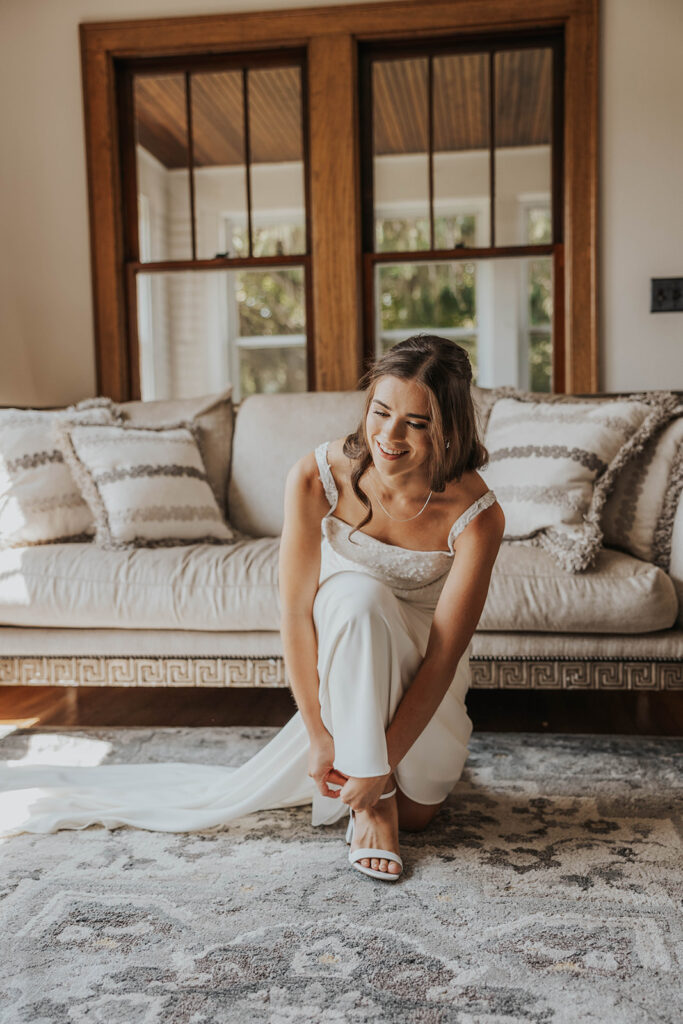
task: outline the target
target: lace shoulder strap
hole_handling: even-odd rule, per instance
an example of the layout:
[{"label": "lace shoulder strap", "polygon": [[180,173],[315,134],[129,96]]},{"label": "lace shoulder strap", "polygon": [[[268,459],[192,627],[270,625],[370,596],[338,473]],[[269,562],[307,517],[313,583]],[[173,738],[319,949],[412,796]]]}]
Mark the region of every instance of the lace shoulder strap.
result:
[{"label": "lace shoulder strap", "polygon": [[454,523],[449,533],[448,544],[449,548],[453,551],[453,543],[457,537],[466,527],[480,512],[489,507],[497,500],[494,492],[490,488],[462,513]]},{"label": "lace shoulder strap", "polygon": [[334,511],[336,507],[338,499],[338,491],[327,458],[327,450],[329,442],[323,442],[315,448],[315,455],[319,472],[319,477],[323,485],[325,493],[330,505],[330,511]]}]

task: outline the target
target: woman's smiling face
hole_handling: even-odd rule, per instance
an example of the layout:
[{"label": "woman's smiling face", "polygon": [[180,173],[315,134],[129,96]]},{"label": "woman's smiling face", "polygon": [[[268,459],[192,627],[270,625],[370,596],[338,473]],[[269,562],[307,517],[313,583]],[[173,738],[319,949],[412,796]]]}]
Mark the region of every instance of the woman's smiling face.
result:
[{"label": "woman's smiling face", "polygon": [[[430,418],[428,399],[423,387],[413,380],[405,380],[391,376],[384,376],[377,381],[365,424],[367,442],[376,468],[383,475],[402,475],[407,472],[411,476],[424,478],[432,448],[427,425]],[[382,448],[392,453],[402,453],[391,455],[383,453]]]}]

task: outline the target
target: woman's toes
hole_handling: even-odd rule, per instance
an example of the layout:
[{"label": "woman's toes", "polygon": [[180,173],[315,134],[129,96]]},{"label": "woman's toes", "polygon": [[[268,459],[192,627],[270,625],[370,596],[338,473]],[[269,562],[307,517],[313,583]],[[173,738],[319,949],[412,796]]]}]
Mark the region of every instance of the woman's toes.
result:
[{"label": "woman's toes", "polygon": [[365,867],[370,867],[370,861],[368,858],[364,858],[360,860],[360,864]]},{"label": "woman's toes", "polygon": [[394,861],[389,861],[387,869],[389,873],[395,874],[399,874],[401,870],[400,865]]},{"label": "woman's toes", "polygon": [[388,868],[388,863],[387,859],[383,858],[379,860],[379,870],[387,872]]},{"label": "woman's toes", "polygon": [[377,858],[372,858],[371,861],[371,866],[373,870],[379,870],[379,859]]}]

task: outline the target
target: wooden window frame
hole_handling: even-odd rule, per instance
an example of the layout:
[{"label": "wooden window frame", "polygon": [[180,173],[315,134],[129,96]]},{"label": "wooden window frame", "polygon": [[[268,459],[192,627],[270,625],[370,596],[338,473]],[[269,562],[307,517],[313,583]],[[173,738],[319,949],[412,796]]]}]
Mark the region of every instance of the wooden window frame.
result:
[{"label": "wooden window frame", "polygon": [[123,401],[138,397],[137,368],[131,366],[129,339],[131,319],[124,270],[124,212],[115,81],[115,60],[302,47],[306,49],[309,141],[313,333],[309,336],[309,389],[314,390],[354,390],[372,355],[364,350],[357,44],[363,42],[502,32],[525,29],[562,28],[564,35],[563,241],[554,258],[563,286],[555,292],[555,320],[564,326],[564,351],[554,390],[589,394],[598,391],[597,226],[598,151],[598,0],[537,0],[532,9],[516,0],[399,0],[388,2],[329,7],[80,24],[80,32],[89,205],[95,341],[98,393]]},{"label": "wooden window frame", "polygon": [[[562,72],[564,64],[563,37],[556,29],[549,33],[547,29],[509,33],[496,37],[482,37],[479,33],[474,39],[400,43],[392,42],[366,47],[360,57],[360,86],[364,109],[361,114],[362,217],[364,338],[367,360],[371,360],[377,348],[377,312],[375,298],[375,270],[382,265],[433,263],[474,262],[502,257],[525,258],[550,257],[553,267],[553,291],[563,292],[563,219],[562,214],[563,114],[564,104]],[[496,229],[495,92],[494,77],[495,55],[505,50],[551,49],[553,54],[551,121],[551,196],[552,242],[542,244],[496,244]],[[434,197],[433,58],[441,54],[454,54],[487,53],[489,57],[489,235],[488,244],[456,250],[435,249]],[[413,59],[417,57],[428,60],[428,163],[429,249],[381,251],[376,248],[372,124],[373,119],[372,64],[375,59]],[[565,389],[565,325],[563,317],[554,315],[552,326],[552,392],[561,394]]]},{"label": "wooden window frame", "polygon": [[[121,158],[122,183],[125,305],[127,316],[127,360],[130,395],[137,398],[141,397],[141,379],[138,316],[138,279],[139,275],[203,270],[268,270],[274,268],[301,268],[303,272],[307,336],[313,332],[310,238],[310,188],[306,147],[307,136],[306,55],[304,49],[281,48],[277,51],[254,52],[223,58],[213,55],[179,55],[163,58],[121,59],[115,69],[115,85],[119,112],[118,127],[118,145]],[[247,87],[246,82],[247,66],[251,70],[284,66],[299,68],[301,75],[301,122],[304,171],[305,251],[291,255],[254,256],[253,251],[252,207]],[[191,238],[191,255],[183,259],[142,260],[140,251],[133,84],[137,73],[181,73],[185,78],[187,130],[188,183]],[[244,159],[248,250],[244,256],[201,258],[197,256],[197,233],[193,147],[191,89],[190,80],[194,73],[239,69],[243,78]],[[311,347],[306,345],[307,378],[312,376]]]}]

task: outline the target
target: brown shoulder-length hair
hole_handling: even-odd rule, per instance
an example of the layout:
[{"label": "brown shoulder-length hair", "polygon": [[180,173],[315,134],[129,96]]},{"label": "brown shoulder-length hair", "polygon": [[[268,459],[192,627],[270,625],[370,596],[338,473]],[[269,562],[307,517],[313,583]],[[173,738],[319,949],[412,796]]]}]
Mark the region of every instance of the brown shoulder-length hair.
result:
[{"label": "brown shoulder-length hair", "polygon": [[477,470],[488,462],[488,453],[479,436],[471,390],[472,370],[468,354],[462,346],[436,335],[415,335],[395,345],[371,365],[359,381],[359,390],[367,392],[362,417],[356,430],[345,437],[343,453],[353,461],[351,481],[354,492],[368,511],[364,519],[353,528],[349,537],[371,520],[373,513],[372,504],[360,486],[360,479],[373,460],[368,446],[365,425],[377,383],[382,377],[389,376],[416,381],[425,391],[428,401],[430,420],[426,427],[432,446],[430,470],[430,488],[435,492],[443,492],[447,482],[460,479],[464,471]]}]

